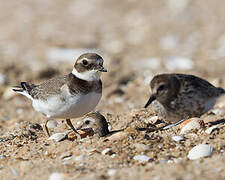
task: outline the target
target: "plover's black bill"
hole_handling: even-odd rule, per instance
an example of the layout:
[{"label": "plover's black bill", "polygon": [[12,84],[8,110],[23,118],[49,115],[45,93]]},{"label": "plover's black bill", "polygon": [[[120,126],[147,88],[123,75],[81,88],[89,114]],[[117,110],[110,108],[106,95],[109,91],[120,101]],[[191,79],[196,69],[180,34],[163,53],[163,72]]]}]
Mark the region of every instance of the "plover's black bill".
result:
[{"label": "plover's black bill", "polygon": [[144,107],[145,108],[147,108],[156,98],[156,96],[155,95],[151,95],[148,101]]}]

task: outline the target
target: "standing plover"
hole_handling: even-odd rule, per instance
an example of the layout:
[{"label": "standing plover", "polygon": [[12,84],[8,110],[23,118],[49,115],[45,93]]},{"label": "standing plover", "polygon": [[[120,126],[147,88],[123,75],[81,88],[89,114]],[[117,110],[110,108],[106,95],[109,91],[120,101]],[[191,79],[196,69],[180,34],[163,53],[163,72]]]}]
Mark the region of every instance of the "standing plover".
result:
[{"label": "standing plover", "polygon": [[67,75],[58,77],[48,80],[43,83],[39,85],[35,85],[30,83],[25,82],[21,82],[21,86],[18,86],[12,90],[24,95],[32,100],[33,109],[47,116],[46,121],[44,127],[49,137],[50,134],[47,127],[47,123],[50,119],[55,118],[59,118],[66,119],[67,123],[74,132],[80,137],[76,130],[72,124],[70,119],[80,117],[93,110],[97,105],[101,98],[102,94],[102,83],[100,77],[102,72],[108,72],[103,66],[103,61],[102,57],[97,54],[93,53],[87,53],[80,56],[76,61],[73,69],[71,73]]},{"label": "standing plover", "polygon": [[157,75],[151,80],[150,85],[152,93],[148,101],[144,107],[147,108],[155,99],[158,104],[157,108],[161,111],[163,115],[168,121],[173,122],[177,122],[182,119],[194,117],[199,117],[203,114],[210,110],[215,104],[217,99],[220,95],[225,94],[225,89],[215,87],[207,81],[201,78],[197,77],[193,75],[181,74],[161,74]]}]

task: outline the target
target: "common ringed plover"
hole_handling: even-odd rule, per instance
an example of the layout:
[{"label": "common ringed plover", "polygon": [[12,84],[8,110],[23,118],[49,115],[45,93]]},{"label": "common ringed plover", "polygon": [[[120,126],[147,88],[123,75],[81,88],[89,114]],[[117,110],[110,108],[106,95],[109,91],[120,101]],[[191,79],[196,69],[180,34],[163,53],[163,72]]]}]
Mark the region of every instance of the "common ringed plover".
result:
[{"label": "common ringed plover", "polygon": [[47,127],[47,123],[50,119],[54,118],[58,118],[65,119],[67,123],[74,132],[80,137],[76,130],[72,124],[70,119],[80,117],[93,110],[97,105],[101,98],[102,94],[102,83],[100,77],[102,72],[108,72],[103,66],[103,58],[95,53],[85,53],[80,56],[76,61],[72,72],[67,75],[56,77],[46,81],[39,85],[37,85],[25,82],[21,82],[21,85],[14,88],[13,90],[31,99],[33,107],[36,111],[43,114],[47,117],[45,122],[44,127],[49,137],[50,134]]}]

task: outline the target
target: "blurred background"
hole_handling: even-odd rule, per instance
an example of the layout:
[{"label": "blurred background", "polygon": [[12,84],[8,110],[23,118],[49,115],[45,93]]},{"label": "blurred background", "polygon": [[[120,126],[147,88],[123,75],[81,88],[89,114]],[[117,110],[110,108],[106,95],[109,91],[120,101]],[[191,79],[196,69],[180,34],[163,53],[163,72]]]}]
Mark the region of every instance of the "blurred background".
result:
[{"label": "blurred background", "polygon": [[176,72],[191,73],[206,78],[215,85],[223,86],[225,63],[225,1],[221,0],[212,1],[208,0],[160,0],[154,1],[145,0],[141,1],[133,0],[122,1],[116,0],[107,1],[101,0],[53,0],[18,0],[0,1],[0,69],[1,97],[8,99],[8,94],[4,95],[5,89],[22,81],[30,81],[38,83],[53,76],[70,72],[77,57],[84,52],[98,52],[105,60],[105,65],[109,71],[103,75],[104,93],[103,104],[109,105],[122,104],[126,100],[129,108],[142,106],[144,100],[148,95],[148,85],[151,79],[155,74],[165,72]]},{"label": "blurred background", "polygon": [[[39,113],[34,111],[29,100],[24,97],[13,92],[12,86],[17,85],[22,81],[28,81],[37,84],[56,76],[71,73],[76,57],[86,52],[97,52],[105,59],[104,66],[108,69],[107,73],[102,74],[103,86],[103,96],[97,107],[110,123],[114,131],[125,127],[134,120],[143,126],[153,121],[150,107],[145,111],[140,109],[145,105],[149,96],[149,83],[153,76],[159,73],[176,72],[193,74],[206,79],[216,86],[225,87],[225,0],[85,0],[0,0],[0,179],[47,179],[52,172],[62,172],[76,179],[86,174],[91,179],[97,179],[106,180],[110,176],[115,175],[113,179],[150,179],[159,179],[163,176],[167,179],[208,179],[224,179],[220,174],[224,174],[224,154],[225,146],[224,129],[217,130],[212,135],[196,134],[180,143],[171,140],[172,135],[176,135],[179,131],[149,133],[139,132],[131,128],[129,138],[117,143],[100,141],[95,138],[87,138],[80,142],[66,140],[61,142],[48,141],[40,125],[45,121],[45,117]],[[216,155],[208,159],[197,161],[187,161],[186,156],[191,147],[200,143],[212,144]],[[218,116],[206,114],[207,118],[215,120],[224,120],[225,99],[216,104],[214,113]],[[151,157],[146,166],[133,160],[134,155],[145,154]],[[59,120],[53,132],[67,132],[68,128],[64,122]],[[102,155],[104,148],[111,149],[116,154]],[[80,119],[74,119],[73,123],[76,128],[76,122]]]}]

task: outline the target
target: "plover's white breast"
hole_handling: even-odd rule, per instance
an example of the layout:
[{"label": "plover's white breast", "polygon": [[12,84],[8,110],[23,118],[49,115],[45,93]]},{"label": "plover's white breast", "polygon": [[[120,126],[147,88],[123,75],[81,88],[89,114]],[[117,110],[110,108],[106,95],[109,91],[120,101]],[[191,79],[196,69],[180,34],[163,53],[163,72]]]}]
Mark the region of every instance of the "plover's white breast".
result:
[{"label": "plover's white breast", "polygon": [[85,94],[79,93],[75,95],[71,95],[69,91],[67,86],[64,86],[61,94],[55,95],[48,98],[47,100],[33,99],[33,104],[32,104],[35,110],[44,114],[48,117],[57,118],[76,118],[82,116],[87,113],[93,110],[97,105],[101,97],[101,93],[92,92]]}]

